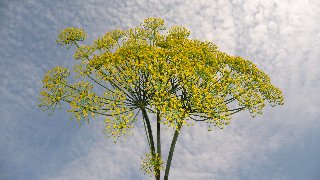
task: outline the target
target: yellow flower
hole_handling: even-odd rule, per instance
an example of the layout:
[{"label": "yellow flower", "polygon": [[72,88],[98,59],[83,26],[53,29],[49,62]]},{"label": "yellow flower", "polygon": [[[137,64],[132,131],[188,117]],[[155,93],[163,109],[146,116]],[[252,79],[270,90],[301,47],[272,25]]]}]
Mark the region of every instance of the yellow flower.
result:
[{"label": "yellow flower", "polygon": [[106,133],[116,139],[128,133],[138,119],[137,113],[142,107],[153,113],[160,111],[162,123],[175,129],[184,124],[189,125],[194,118],[204,119],[210,127],[216,126],[222,128],[228,124],[232,114],[247,109],[252,115],[261,114],[266,102],[272,106],[282,105],[284,100],[281,90],[273,85],[269,77],[250,61],[241,57],[233,56],[219,50],[214,43],[189,38],[190,32],[187,28],[179,26],[173,26],[166,32],[162,32],[165,28],[164,20],[159,18],[146,18],[139,27],[123,30],[118,29],[110,31],[93,41],[92,45],[78,45],[78,41],[83,41],[87,36],[83,29],[75,28],[66,28],[59,34],[57,43],[70,46],[74,44],[78,47],[74,55],[74,59],[80,59],[74,67],[75,78],[69,78],[70,74],[69,69],[62,67],[56,67],[46,73],[43,79],[43,88],[40,94],[40,106],[44,108],[53,109],[62,101],[70,104],[70,111],[78,121],[84,120],[88,121],[91,117],[100,115],[106,117]]},{"label": "yellow flower", "polygon": [[77,41],[81,41],[85,40],[86,36],[87,36],[83,29],[81,29],[73,27],[69,27],[60,32],[60,33],[58,37],[57,43],[61,45],[71,45],[75,43]]}]

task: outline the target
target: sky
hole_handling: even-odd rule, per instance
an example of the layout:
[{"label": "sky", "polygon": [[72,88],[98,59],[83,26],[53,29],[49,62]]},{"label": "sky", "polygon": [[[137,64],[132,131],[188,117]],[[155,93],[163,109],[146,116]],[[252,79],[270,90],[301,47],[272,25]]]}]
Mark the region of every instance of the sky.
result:
[{"label": "sky", "polygon": [[[103,133],[103,119],[98,119],[87,125],[79,126],[64,109],[58,110],[51,116],[37,108],[38,95],[42,85],[41,81],[45,72],[57,65],[71,67],[74,62],[72,58],[73,50],[58,46],[55,41],[60,30],[67,27],[75,27],[84,28],[88,35],[87,43],[109,31],[118,28],[129,28],[137,26],[147,17],[159,17],[165,20],[167,26],[181,25],[190,29],[192,38],[211,41],[218,45],[220,50],[249,59],[270,76],[273,83],[283,91],[285,104],[274,108],[266,107],[263,114],[253,119],[247,111],[236,114],[229,125],[225,129],[208,132],[206,126],[200,123],[182,130],[175,149],[170,175],[170,179],[239,180],[315,180],[320,179],[320,58],[320,1],[316,0],[215,0],[107,0],[59,0],[55,1],[43,0],[0,0],[0,169],[0,179],[9,180],[28,179],[32,180],[105,179],[111,180],[124,179],[154,179],[140,171],[141,158],[148,150],[143,127],[137,124],[133,135],[114,144],[112,140],[108,140]],[[166,157],[173,131],[163,128],[163,152]]]}]

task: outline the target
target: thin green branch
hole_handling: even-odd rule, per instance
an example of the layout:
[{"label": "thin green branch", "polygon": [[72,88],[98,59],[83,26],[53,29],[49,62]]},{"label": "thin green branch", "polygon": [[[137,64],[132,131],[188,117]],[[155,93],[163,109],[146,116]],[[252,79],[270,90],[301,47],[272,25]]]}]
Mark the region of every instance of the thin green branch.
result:
[{"label": "thin green branch", "polygon": [[182,124],[178,124],[178,129],[176,129],[172,140],[170,148],[168,157],[165,170],[164,180],[168,180],[170,168],[172,160],[175,147],[178,137]]}]

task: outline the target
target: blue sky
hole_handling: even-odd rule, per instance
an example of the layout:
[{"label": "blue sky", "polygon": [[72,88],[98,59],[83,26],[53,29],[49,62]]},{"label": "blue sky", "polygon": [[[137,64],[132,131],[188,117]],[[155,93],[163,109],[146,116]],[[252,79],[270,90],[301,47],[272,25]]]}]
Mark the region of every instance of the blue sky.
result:
[{"label": "blue sky", "polygon": [[[169,1],[161,0],[108,0],[89,0],[51,1],[29,0],[20,1],[10,0],[1,0],[0,5],[0,112],[0,179],[39,179],[43,180],[70,179],[151,179],[139,170],[140,158],[148,151],[143,129],[137,125],[133,135],[115,144],[104,137],[102,119],[98,119],[87,126],[80,126],[70,119],[65,110],[56,111],[52,117],[37,108],[38,95],[41,88],[41,80],[44,73],[56,65],[73,66],[72,51],[58,46],[55,42],[58,32],[63,28],[72,26],[84,28],[88,34],[88,43],[112,29],[134,27],[147,17],[160,17],[165,19],[168,26],[175,25],[183,25],[191,30],[193,38],[212,41],[219,46],[220,50],[252,60],[261,69],[270,75],[273,83],[282,89],[285,97],[285,106],[272,108],[267,107],[264,114],[253,119],[247,112],[238,113],[226,129],[208,132],[205,125],[200,124],[183,130],[177,143],[170,175],[171,179],[200,179],[237,180],[248,179],[313,180],[320,179],[320,92],[320,28],[318,24],[320,17],[320,3],[316,0],[272,0],[268,1],[250,0],[219,0],[215,1],[205,0],[175,0]],[[172,133],[170,129],[164,129],[163,140],[163,149],[167,151]]]}]

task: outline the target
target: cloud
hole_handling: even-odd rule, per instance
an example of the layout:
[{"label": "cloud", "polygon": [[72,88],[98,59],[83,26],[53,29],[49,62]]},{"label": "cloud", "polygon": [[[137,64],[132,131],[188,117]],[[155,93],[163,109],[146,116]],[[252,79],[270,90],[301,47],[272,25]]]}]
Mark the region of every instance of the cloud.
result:
[{"label": "cloud", "polygon": [[[191,30],[193,38],[214,41],[223,51],[250,59],[271,76],[272,81],[284,91],[286,104],[282,107],[266,108],[265,114],[253,119],[245,112],[237,115],[230,126],[223,130],[208,132],[203,124],[184,129],[179,137],[174,156],[170,178],[175,179],[302,179],[316,179],[320,176],[315,167],[320,167],[317,153],[320,147],[316,140],[320,137],[318,130],[320,127],[318,110],[320,99],[318,92],[320,88],[319,50],[320,42],[320,29],[317,23],[320,15],[320,2],[314,1],[293,0],[295,1],[221,0],[213,2],[208,0],[196,1],[149,1],[145,0],[117,1],[82,1],[48,2],[32,0],[23,2],[15,1],[5,1],[0,4],[1,23],[0,36],[0,114],[1,119],[0,134],[0,179],[80,179],[150,179],[139,171],[140,158],[147,150],[146,142],[142,128],[135,128],[135,135],[119,143],[106,142],[102,133],[102,125],[99,120],[88,126],[79,127],[73,122],[68,120],[67,115],[64,111],[58,111],[54,116],[50,117],[36,109],[37,95],[41,86],[41,78],[45,71],[57,65],[72,66],[72,50],[67,50],[55,44],[55,39],[60,29],[70,26],[83,27],[89,34],[88,42],[112,29],[133,27],[139,24],[145,17],[163,17],[169,25],[184,25]],[[168,150],[172,132],[167,130],[163,132],[163,151]]]}]

